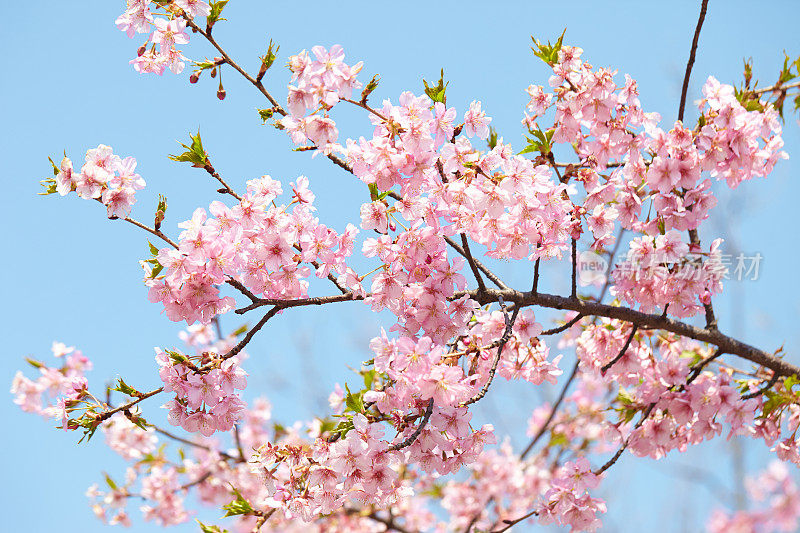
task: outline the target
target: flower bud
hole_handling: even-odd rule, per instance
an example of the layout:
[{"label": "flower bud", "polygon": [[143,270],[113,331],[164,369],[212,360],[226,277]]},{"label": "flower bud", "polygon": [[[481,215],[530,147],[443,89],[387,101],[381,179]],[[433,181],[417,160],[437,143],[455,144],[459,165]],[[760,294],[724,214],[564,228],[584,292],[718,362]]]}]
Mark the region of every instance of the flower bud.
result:
[{"label": "flower bud", "polygon": [[200,74],[199,72],[194,72],[190,75],[189,79],[190,83],[194,84],[198,82]]},{"label": "flower bud", "polygon": [[221,85],[217,92],[217,96],[219,100],[224,100],[226,96],[226,92],[224,88]]}]

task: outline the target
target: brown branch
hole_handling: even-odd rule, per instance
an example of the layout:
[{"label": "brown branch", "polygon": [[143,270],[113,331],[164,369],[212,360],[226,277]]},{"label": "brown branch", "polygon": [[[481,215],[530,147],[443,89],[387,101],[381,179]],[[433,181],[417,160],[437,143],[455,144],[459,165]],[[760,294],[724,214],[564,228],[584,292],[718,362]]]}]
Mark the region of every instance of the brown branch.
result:
[{"label": "brown branch", "polygon": [[504,347],[511,338],[512,330],[520,309],[520,306],[516,306],[510,319],[504,305],[501,299],[499,303],[503,309],[506,327],[504,332],[499,342],[496,354],[489,372],[488,380],[487,381],[477,395],[471,398],[467,401],[461,404],[460,407],[465,407],[477,402],[485,396],[489,389],[495,375]]},{"label": "brown branch", "polygon": [[234,440],[239,456],[239,461],[243,463],[247,462],[244,452],[239,431],[238,424],[234,424],[233,430],[234,436]]},{"label": "brown branch", "polygon": [[109,418],[118,412],[125,411],[142,401],[163,392],[164,388],[161,387],[146,393],[143,393],[136,399],[120,406],[98,414],[97,421],[101,422]]},{"label": "brown branch", "polygon": [[572,264],[571,281],[571,298],[576,300],[577,296],[577,241],[574,237],[571,241],[571,260]]},{"label": "brown branch", "polygon": [[638,324],[633,324],[632,330],[626,341],[617,356],[602,367],[601,368],[601,374],[603,375],[617,362],[622,358],[629,347],[638,329]]},{"label": "brown branch", "polygon": [[533,448],[547,430],[549,425],[555,417],[556,413],[564,399],[568,389],[576,376],[578,371],[580,360],[576,361],[571,373],[564,385],[556,401],[550,411],[548,417],[539,429],[523,452],[520,455],[520,459],[524,459],[532,450]]},{"label": "brown branch", "polygon": [[768,87],[761,89],[755,89],[750,92],[757,95],[763,94],[769,92],[773,92],[778,91],[785,92],[789,89],[796,88],[800,87],[800,81],[789,84],[779,84]]},{"label": "brown branch", "polygon": [[206,155],[206,163],[203,167],[204,170],[223,185],[223,189],[221,189],[217,192],[228,194],[234,197],[237,201],[241,201],[242,197],[239,195],[229,186],[215,169]]},{"label": "brown branch", "polygon": [[592,315],[615,319],[637,324],[640,329],[644,327],[672,332],[679,335],[715,345],[726,353],[732,354],[772,370],[782,376],[800,375],[800,368],[771,354],[721,333],[718,329],[700,328],[663,316],[645,313],[626,307],[617,307],[600,303],[541,293],[523,292],[511,289],[506,290],[488,289],[480,295],[477,291],[458,291],[453,298],[468,295],[482,305],[503,300],[522,306],[536,305],[554,309],[575,311],[584,315]]},{"label": "brown branch", "polygon": [[367,104],[362,102],[360,102],[345,98],[342,98],[341,100],[362,108],[368,111],[376,116],[385,122],[388,122],[388,119],[382,114]]},{"label": "brown branch", "polygon": [[581,319],[585,316],[579,313],[573,318],[571,320],[560,326],[546,330],[539,334],[539,336],[546,336],[556,334],[564,331],[568,329],[577,323]]},{"label": "brown branch", "polygon": [[286,112],[277,101],[266,89],[261,82],[251,76],[241,67],[234,61],[228,55],[216,41],[211,34],[205,31],[201,28],[188,16],[183,16],[187,24],[194,31],[201,34],[210,44],[216,48],[226,63],[236,70],[248,81],[256,87],[271,103],[277,113],[285,116]]},{"label": "brown branch", "polygon": [[177,442],[200,449],[219,454],[223,459],[237,461],[237,458],[225,452],[218,450],[211,446],[196,442],[183,438],[155,425],[149,424],[152,427],[154,431],[167,437]]},{"label": "brown branch", "polygon": [[601,467],[592,473],[596,475],[600,475],[603,473],[616,463],[623,453],[627,448],[630,441],[630,437],[633,433],[635,431],[640,428],[647,419],[655,407],[657,402],[653,402],[647,408],[629,436],[625,440],[622,445],[617,451],[612,458]]},{"label": "brown branch", "polygon": [[253,303],[261,300],[255,295],[240,282],[234,278],[231,277],[225,282],[235,288],[250,299]]},{"label": "brown branch", "polygon": [[503,520],[502,522],[507,525],[501,529],[494,530],[490,533],[501,533],[506,531],[518,523],[523,521],[534,516],[538,516],[538,511],[534,510],[519,518],[512,520]]},{"label": "brown branch", "polygon": [[682,122],[683,120],[689,81],[694,63],[700,34],[707,10],[708,0],[702,0],[700,14],[697,23],[684,76],[680,101],[678,115],[678,120]]},{"label": "brown branch", "polygon": [[472,255],[471,251],[469,247],[468,240],[465,234],[461,233],[460,235],[462,243],[464,254],[476,280],[478,285],[478,290],[482,292],[485,291],[486,287],[479,270]]},{"label": "brown branch", "polygon": [[372,520],[380,523],[386,526],[386,531],[396,531],[399,533],[411,533],[411,530],[397,524],[391,516],[388,518],[384,518],[377,514],[377,512],[373,512],[365,516]]},{"label": "brown branch", "polygon": [[138,227],[148,232],[161,239],[176,249],[178,249],[178,245],[174,242],[168,237],[159,230],[150,227],[130,217],[126,217],[121,219]]},{"label": "brown branch", "polygon": [[422,419],[413,433],[407,438],[401,442],[391,446],[387,449],[395,451],[410,446],[417,439],[428,422],[433,412],[434,402],[432,397],[428,402],[425,412]]},{"label": "brown branch", "polygon": [[742,396],[740,400],[746,400],[760,396],[770,389],[773,386],[777,383],[779,377],[777,374],[773,374],[773,376],[767,381],[763,387],[755,391]]},{"label": "brown branch", "polygon": [[[501,279],[477,259],[473,258],[473,260],[478,269],[491,281],[499,288],[504,290],[509,288]],[[446,243],[450,246],[458,253],[466,258],[466,251],[459,246],[454,240],[449,237],[445,236],[444,239]]]},{"label": "brown branch", "polygon": [[275,512],[278,508],[271,508],[268,512],[264,513],[259,511],[258,514],[259,517],[254,527],[251,531],[251,533],[259,533],[262,527],[267,521]]},{"label": "brown branch", "polygon": [[270,305],[278,307],[282,309],[314,305],[322,305],[331,303],[353,301],[363,300],[364,296],[355,295],[351,292],[346,292],[345,294],[322,297],[312,297],[286,300],[267,298],[256,298],[253,303],[245,307],[235,310],[235,314],[243,314],[251,310],[264,306]]},{"label": "brown branch", "polygon": [[[221,357],[225,360],[235,356],[248,344],[259,330],[265,325],[267,321],[280,311],[283,309],[281,307],[275,306],[267,312],[257,324],[250,329],[242,340],[228,352]],[[200,370],[206,369],[204,368]]]}]

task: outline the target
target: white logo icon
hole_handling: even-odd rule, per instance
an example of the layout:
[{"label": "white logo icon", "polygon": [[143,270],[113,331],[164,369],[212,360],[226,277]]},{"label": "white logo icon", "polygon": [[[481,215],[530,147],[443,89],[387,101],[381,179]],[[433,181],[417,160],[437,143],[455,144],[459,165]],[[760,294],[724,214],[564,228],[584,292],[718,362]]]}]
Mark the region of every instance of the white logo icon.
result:
[{"label": "white logo icon", "polygon": [[605,282],[608,269],[608,262],[604,257],[592,251],[585,251],[579,254],[577,261],[577,271],[579,284],[584,287],[591,285],[601,286]]}]

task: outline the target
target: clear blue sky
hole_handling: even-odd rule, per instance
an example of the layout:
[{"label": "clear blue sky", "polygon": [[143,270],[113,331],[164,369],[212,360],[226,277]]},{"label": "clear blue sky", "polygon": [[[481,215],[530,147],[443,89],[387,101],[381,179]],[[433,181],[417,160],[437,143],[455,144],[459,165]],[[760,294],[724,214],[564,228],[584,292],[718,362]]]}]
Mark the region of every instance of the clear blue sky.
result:
[{"label": "clear blue sky", "polygon": [[[169,322],[147,298],[137,261],[147,254],[146,235],[120,222],[107,221],[100,206],[71,197],[39,197],[39,180],[50,175],[47,155],[57,158],[65,150],[75,160],[100,143],[112,145],[118,154],[135,156],[148,187],[139,194],[134,217],[151,220],[158,192],[169,197],[168,232],[215,196],[215,187],[203,173],[165,158],[198,127],[218,169],[234,187],[265,173],[289,182],[302,173],[310,177],[324,222],[339,229],[355,217],[365,188],[323,159],[291,152],[288,138],[261,123],[254,108],[266,106],[258,93],[226,70],[227,101],[219,102],[209,78],[192,87],[184,76],[139,76],[128,64],[140,43],[115,29],[114,20],[124,10],[124,1],[22,2],[6,9],[0,45],[5,52],[0,85],[2,132],[0,168],[3,190],[0,223],[5,229],[2,268],[6,298],[0,322],[5,344],[0,370],[0,384],[9,384],[24,355],[46,358],[53,339],[77,346],[96,362],[89,382],[99,387],[119,374],[141,390],[158,386],[152,347],[177,345],[179,325]],[[383,80],[373,98],[396,98],[403,90],[422,92],[422,77],[433,80],[443,66],[450,84],[447,101],[462,113],[466,104],[478,98],[505,140],[519,145],[526,86],[546,83],[547,71],[529,50],[531,34],[552,39],[567,27],[567,43],[582,46],[589,62],[627,72],[639,81],[644,107],[671,120],[676,116],[681,81],[700,2],[613,2],[571,2],[564,4],[533,2],[303,2],[269,2],[232,0],[214,34],[233,56],[253,71],[270,38],[282,47],[266,84],[282,100],[289,75],[282,67],[288,55],[317,44],[343,44],[349,61],[364,60],[363,80],[378,72]],[[795,363],[800,342],[794,319],[800,310],[796,222],[800,141],[795,117],[785,125],[786,149],[793,158],[780,164],[768,179],[745,183],[731,195],[730,207],[700,228],[706,243],[713,236],[734,237],[743,251],[764,255],[762,275],[757,282],[730,283],[717,304],[722,329],[769,350],[784,345]],[[0,404],[6,437],[1,441],[3,481],[0,492],[4,531],[106,531],[92,516],[83,493],[88,485],[102,479],[101,469],[120,476],[124,463],[103,447],[101,438],[77,447],[75,435],[54,431],[49,422],[20,412],[7,396]],[[299,311],[276,319],[251,345],[249,397],[268,394],[281,421],[305,420],[317,412],[334,383],[350,378],[345,367],[366,359],[366,341],[378,331],[379,320],[357,304],[345,304],[333,313]],[[727,445],[718,443],[663,463],[625,458],[609,473],[603,493],[609,504],[607,531],[695,531],[716,499],[702,486],[676,478],[677,464],[703,465],[730,487],[730,461],[718,458]],[[709,73],[726,82],[739,82],[743,57],[752,56],[763,84],[772,83],[784,50],[796,57],[800,52],[796,28],[800,6],[792,1],[761,3],[712,0],[690,88],[690,104]],[[540,393],[498,386],[480,406],[481,416],[518,433]],[[339,122],[352,136],[370,133],[365,117],[348,111]],[[550,269],[541,287],[554,291],[567,287],[563,273]],[[214,54],[198,38],[184,50],[193,60]],[[748,446],[745,461],[751,469],[763,463],[762,445]],[[502,273],[527,285],[529,273],[504,266]],[[136,532],[153,530],[132,507]],[[240,320],[225,316],[224,326],[238,325]],[[173,531],[197,531],[191,523]],[[146,409],[158,411],[156,399]]]}]

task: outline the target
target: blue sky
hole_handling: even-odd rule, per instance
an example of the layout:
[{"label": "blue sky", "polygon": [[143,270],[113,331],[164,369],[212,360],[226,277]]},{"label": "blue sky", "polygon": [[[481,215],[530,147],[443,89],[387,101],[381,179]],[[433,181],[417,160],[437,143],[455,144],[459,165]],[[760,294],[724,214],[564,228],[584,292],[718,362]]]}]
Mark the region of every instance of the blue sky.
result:
[{"label": "blue sky", "polygon": [[[107,220],[100,206],[74,198],[40,197],[38,181],[50,174],[47,156],[59,157],[64,150],[75,160],[100,143],[113,146],[117,154],[134,156],[149,187],[137,195],[136,218],[151,219],[158,193],[166,194],[170,205],[164,228],[169,230],[215,198],[215,188],[204,173],[166,159],[198,126],[216,167],[236,189],[247,180],[267,173],[288,183],[302,173],[310,177],[321,219],[339,230],[356,216],[366,188],[322,158],[289,152],[290,140],[259,121],[255,109],[266,105],[254,89],[226,70],[227,100],[218,102],[211,79],[189,86],[186,76],[140,76],[128,65],[141,41],[128,39],[112,22],[125,9],[123,1],[19,2],[6,11],[0,45],[5,52],[0,97],[3,128],[0,146],[0,178],[4,187],[0,223],[6,228],[2,269],[7,303],[0,310],[5,349],[0,367],[0,383],[9,384],[24,355],[47,359],[53,339],[77,346],[96,362],[89,381],[99,387],[119,375],[142,390],[158,386],[152,347],[177,345],[180,325],[168,321],[146,297],[138,261],[147,255],[147,235],[130,226]],[[699,2],[606,2],[541,3],[537,2],[417,2],[391,3],[267,2],[232,0],[214,34],[234,58],[253,72],[271,37],[282,49],[265,83],[282,100],[289,74],[282,67],[288,55],[317,44],[343,44],[349,61],[364,60],[363,81],[378,72],[383,80],[372,99],[396,98],[404,89],[421,93],[423,77],[434,80],[442,66],[449,81],[448,102],[462,112],[470,101],[478,98],[505,140],[521,147],[521,119],[529,83],[546,84],[547,70],[530,52],[530,35],[553,39],[567,26],[566,42],[583,47],[590,63],[615,68],[638,79],[645,110],[660,112],[667,121],[675,119],[685,63]],[[800,308],[796,224],[800,138],[796,117],[787,121],[784,137],[791,160],[781,162],[769,179],[751,181],[724,195],[728,206],[700,229],[704,242],[721,235],[747,253],[764,256],[759,281],[731,282],[716,303],[722,329],[770,351],[783,345],[795,363],[800,341],[794,322]],[[5,529],[9,531],[106,531],[92,516],[83,493],[88,485],[102,479],[101,470],[120,475],[124,465],[97,440],[78,447],[75,435],[54,431],[49,422],[20,412],[8,396],[0,404],[6,435],[0,444],[4,482],[0,487]],[[366,343],[382,322],[358,304],[344,304],[331,313],[303,309],[274,321],[251,345],[249,398],[265,393],[275,405],[276,418],[288,422],[317,414],[334,383],[353,378],[345,368],[367,358]],[[727,444],[717,443],[660,463],[626,457],[609,473],[604,492],[611,508],[605,528],[610,531],[694,531],[717,500],[705,487],[674,475],[686,464],[702,465],[731,487],[731,462],[720,456]],[[752,57],[763,86],[773,81],[785,50],[796,57],[800,52],[796,29],[800,6],[793,1],[771,2],[768,9],[749,2],[711,1],[689,92],[690,106],[708,74],[726,82],[739,82],[743,57]],[[509,429],[523,426],[538,398],[555,396],[555,390],[533,391],[498,387],[480,404],[481,416]],[[365,116],[348,110],[337,117],[345,133],[356,136],[371,132]],[[540,288],[563,292],[567,285],[565,270],[550,268]],[[529,270],[505,263],[499,267],[505,277],[528,285]],[[195,38],[184,51],[193,60],[214,55],[206,44]],[[745,447],[746,466],[756,468],[766,459],[758,443]],[[152,531],[134,509],[134,531]],[[236,327],[242,320],[225,316],[222,325]],[[696,108],[689,107],[686,120],[694,121]],[[191,523],[174,531],[197,531]],[[155,399],[146,408],[158,411]]]}]

